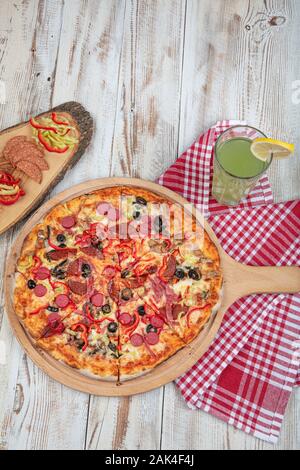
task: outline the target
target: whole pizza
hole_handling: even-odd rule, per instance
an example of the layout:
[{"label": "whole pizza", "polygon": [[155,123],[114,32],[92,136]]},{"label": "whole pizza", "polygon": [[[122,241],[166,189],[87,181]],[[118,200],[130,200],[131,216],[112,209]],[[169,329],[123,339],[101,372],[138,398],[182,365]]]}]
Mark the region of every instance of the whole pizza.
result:
[{"label": "whole pizza", "polygon": [[214,311],[219,301],[222,284],[222,278],[218,250],[194,215],[183,207],[166,198],[147,190],[136,187],[114,186],[82,195],[54,207],[39,224],[34,227],[25,240],[16,266],[14,298],[15,311],[35,344],[57,359],[83,372],[99,378],[121,382],[148,372],[195,339]]}]

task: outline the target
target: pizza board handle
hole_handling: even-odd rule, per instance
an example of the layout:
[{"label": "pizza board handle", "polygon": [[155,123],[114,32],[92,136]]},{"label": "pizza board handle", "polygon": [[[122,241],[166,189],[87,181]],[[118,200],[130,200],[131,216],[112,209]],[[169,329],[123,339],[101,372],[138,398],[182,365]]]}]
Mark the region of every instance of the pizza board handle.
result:
[{"label": "pizza board handle", "polygon": [[222,256],[224,272],[224,302],[227,307],[240,298],[251,294],[270,293],[288,293],[290,294],[300,292],[300,267],[296,266],[286,266],[282,267],[270,266],[263,267],[257,266],[250,266],[237,262],[223,251]]}]

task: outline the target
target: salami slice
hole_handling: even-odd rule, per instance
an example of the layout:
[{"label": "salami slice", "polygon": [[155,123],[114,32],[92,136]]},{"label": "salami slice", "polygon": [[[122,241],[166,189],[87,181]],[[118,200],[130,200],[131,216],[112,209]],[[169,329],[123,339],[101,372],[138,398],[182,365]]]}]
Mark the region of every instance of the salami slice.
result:
[{"label": "salami slice", "polygon": [[122,313],[119,318],[119,322],[123,325],[126,326],[124,325],[129,325],[131,324],[133,319],[131,315],[128,313]]},{"label": "salami slice", "polygon": [[40,280],[44,280],[50,277],[50,270],[46,267],[41,266],[36,272],[35,275],[35,279]]},{"label": "salami slice", "polygon": [[16,165],[17,168],[21,170],[28,176],[32,179],[39,184],[41,183],[42,179],[42,173],[40,169],[33,163],[29,161],[24,160],[20,160]]},{"label": "salami slice", "polygon": [[130,338],[131,344],[136,347],[137,347],[141,346],[144,342],[143,336],[135,332]]},{"label": "salami slice", "polygon": [[43,334],[42,336],[43,338],[47,338],[51,337],[55,335],[58,335],[63,333],[65,329],[65,327],[64,325],[60,319],[56,320],[58,321],[53,321],[49,322],[45,329]]},{"label": "salami slice", "polygon": [[87,285],[88,284],[79,282],[80,281],[69,280],[68,284],[71,291],[75,294],[79,295],[83,295],[87,293]]},{"label": "salami slice", "polygon": [[91,299],[91,303],[96,307],[100,307],[102,306],[104,302],[104,298],[103,294],[99,293],[95,293],[97,294],[92,295]]},{"label": "salami slice", "polygon": [[151,323],[154,327],[159,328],[163,327],[164,323],[163,319],[158,316],[153,316],[151,319]]},{"label": "salami slice", "polygon": [[70,301],[69,297],[65,294],[60,294],[55,298],[55,302],[58,307],[61,308],[65,308],[69,305]]},{"label": "salami slice", "polygon": [[80,273],[80,263],[78,259],[73,261],[68,265],[67,272],[67,274],[71,276],[78,276]]},{"label": "salami slice", "polygon": [[146,281],[148,276],[146,275],[141,275],[141,276],[137,278],[133,278],[125,279],[125,283],[126,287],[133,289],[137,288],[143,285]]},{"label": "salami slice", "polygon": [[62,249],[60,250],[54,250],[47,253],[47,257],[51,260],[56,261],[67,258],[69,254],[74,253],[78,250],[74,249]]},{"label": "salami slice", "polygon": [[34,294],[38,297],[43,297],[45,296],[47,292],[47,288],[43,285],[39,284],[34,288]]},{"label": "salami slice", "polygon": [[61,318],[60,314],[55,312],[54,312],[50,314],[49,314],[48,318],[46,319],[48,319],[48,323],[51,324],[58,322],[60,322]]},{"label": "salami slice", "polygon": [[28,160],[32,161],[36,159],[42,160],[42,161],[46,162],[44,159],[44,152],[33,142],[27,141],[24,145],[20,147],[20,149],[17,148],[13,151],[12,158],[14,164],[21,160]]},{"label": "salami slice", "polygon": [[165,278],[169,278],[173,276],[176,270],[176,259],[174,255],[170,255],[168,259],[166,267],[163,273],[163,275]]},{"label": "salami slice", "polygon": [[145,335],[145,341],[150,345],[154,345],[158,343],[159,341],[159,335],[155,332],[150,332]]},{"label": "salami slice", "polygon": [[27,141],[26,136],[16,136],[9,140],[6,144],[4,148],[3,153],[4,158],[12,164],[13,164],[13,159],[14,155],[18,150],[19,149],[23,147],[25,142]]},{"label": "salami slice", "polygon": [[103,271],[103,275],[109,279],[113,279],[111,278],[115,277],[116,273],[116,269],[112,266],[106,266]]},{"label": "salami slice", "polygon": [[96,248],[92,246],[87,246],[89,247],[83,247],[82,246],[81,251],[88,256],[90,256],[94,257],[98,256],[99,252],[100,251]]},{"label": "salami slice", "polygon": [[72,216],[66,216],[61,219],[61,224],[64,228],[69,229],[73,227],[76,223],[76,221],[74,217]]},{"label": "salami slice", "polygon": [[40,170],[45,171],[49,169],[49,166],[45,159],[37,157],[32,160],[36,165],[37,165]]}]

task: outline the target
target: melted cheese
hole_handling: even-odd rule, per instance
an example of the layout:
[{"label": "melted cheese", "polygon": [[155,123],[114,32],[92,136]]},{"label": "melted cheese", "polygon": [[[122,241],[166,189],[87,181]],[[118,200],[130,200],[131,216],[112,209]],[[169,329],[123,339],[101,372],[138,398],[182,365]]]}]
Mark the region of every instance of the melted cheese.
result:
[{"label": "melted cheese", "polygon": [[185,304],[189,306],[193,306],[195,303],[195,301],[194,297],[198,294],[203,292],[202,291],[208,290],[209,288],[209,283],[203,280],[196,281],[191,279],[183,279],[173,286],[173,289],[176,294],[185,297],[185,293],[189,287],[189,293],[186,299],[185,300]]}]

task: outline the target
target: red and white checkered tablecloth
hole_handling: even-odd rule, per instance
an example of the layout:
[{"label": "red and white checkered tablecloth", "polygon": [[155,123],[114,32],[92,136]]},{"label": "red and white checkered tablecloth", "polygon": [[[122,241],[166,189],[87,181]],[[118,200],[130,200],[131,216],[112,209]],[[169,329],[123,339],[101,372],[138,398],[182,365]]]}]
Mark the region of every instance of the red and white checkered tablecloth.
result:
[{"label": "red and white checkered tablecloth", "polygon": [[[300,385],[300,293],[293,295],[253,295],[239,300],[227,310],[217,336],[207,352],[185,375],[177,379],[176,383],[190,408],[204,410],[242,430],[264,440],[275,443],[278,438],[285,410],[293,388]],[[196,141],[159,179],[159,183],[181,194],[204,213],[227,253],[238,261],[252,265],[300,265],[300,201],[291,201],[274,205],[268,177],[264,175],[254,190],[238,207],[230,208],[220,205],[210,196],[214,143],[221,132],[240,121],[221,121],[211,128]]]}]

